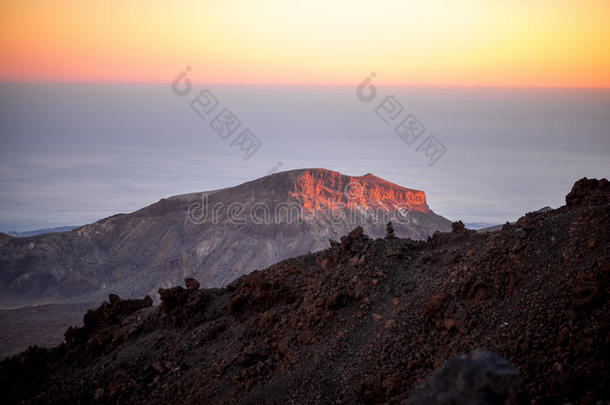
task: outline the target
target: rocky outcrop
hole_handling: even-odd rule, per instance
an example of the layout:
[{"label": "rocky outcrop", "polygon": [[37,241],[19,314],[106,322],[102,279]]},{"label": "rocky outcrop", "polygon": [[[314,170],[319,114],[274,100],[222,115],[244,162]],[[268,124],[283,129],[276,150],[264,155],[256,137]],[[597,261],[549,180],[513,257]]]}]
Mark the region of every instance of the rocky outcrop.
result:
[{"label": "rocky outcrop", "polygon": [[121,299],[117,294],[110,294],[108,301],[103,303],[99,308],[90,310],[85,315],[83,321],[84,325],[78,328],[70,327],[65,334],[65,345],[67,352],[79,352],[79,356],[90,357],[111,349],[119,341],[126,337],[116,333],[123,319],[132,314],[144,308],[151,307],[153,303],[152,299],[148,296],[141,300],[135,299]]},{"label": "rocky outcrop", "polygon": [[160,309],[161,313],[172,321],[176,325],[184,323],[188,323],[190,315],[203,312],[210,295],[203,290],[200,290],[200,285],[198,281],[192,278],[187,278],[185,281],[186,288],[179,286],[166,289],[163,288],[159,289],[159,293],[161,301]]},{"label": "rocky outcrop", "polygon": [[567,207],[571,209],[572,208],[587,206],[592,206],[605,205],[609,203],[609,192],[610,184],[607,179],[602,179],[600,180],[583,178],[576,182],[570,192],[565,198]]},{"label": "rocky outcrop", "polygon": [[461,232],[465,230],[465,226],[462,221],[452,222],[451,228],[452,232]]}]

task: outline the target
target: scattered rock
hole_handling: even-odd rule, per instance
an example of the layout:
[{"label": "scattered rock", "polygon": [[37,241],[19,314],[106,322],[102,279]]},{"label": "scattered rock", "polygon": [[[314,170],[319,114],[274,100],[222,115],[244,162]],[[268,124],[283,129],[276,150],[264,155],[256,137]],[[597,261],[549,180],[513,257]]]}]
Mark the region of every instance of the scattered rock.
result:
[{"label": "scattered rock", "polygon": [[386,250],[386,252],[385,256],[389,258],[400,258],[404,255],[402,251],[399,247],[395,246],[388,246]]},{"label": "scattered rock", "polygon": [[453,222],[451,226],[452,230],[452,232],[461,232],[465,230],[465,226],[463,222],[460,220],[461,221]]},{"label": "scattered rock", "polygon": [[69,327],[65,334],[66,345],[71,352],[79,352],[83,356],[96,356],[101,353],[112,348],[108,343],[109,336],[97,336],[98,333],[106,328],[114,326],[121,320],[131,314],[145,308],[152,306],[153,302],[151,298],[147,295],[144,299],[138,300],[128,299],[124,300],[115,294],[109,294],[109,302],[104,302],[99,308],[88,310],[83,319],[83,326],[79,328]]},{"label": "scattered rock", "polygon": [[351,244],[352,240],[347,236],[343,236],[339,239],[341,240],[341,245],[342,247],[348,249]]},{"label": "scattered rock", "polygon": [[110,304],[116,304],[120,302],[121,300],[121,299],[118,295],[114,294],[109,294],[109,300]]},{"label": "scattered rock", "polygon": [[338,241],[331,239],[329,239],[329,243],[331,248],[336,248],[342,245],[341,244],[339,241]]},{"label": "scattered rock", "polygon": [[154,363],[153,361],[152,367],[156,372],[161,374],[165,372],[166,370],[165,366],[163,366],[160,362],[156,361]]},{"label": "scattered rock", "polygon": [[176,286],[168,289],[162,288],[161,287],[158,291],[161,301],[162,301],[161,308],[162,311],[167,314],[171,313],[174,309],[179,308],[185,305],[188,299],[188,295],[187,290],[180,286]]},{"label": "scattered rock", "polygon": [[192,278],[187,278],[186,280],[185,278],[185,283],[187,290],[192,291],[197,290],[200,288],[200,284],[196,279]]},{"label": "scattered rock", "polygon": [[392,222],[388,222],[386,226],[386,232],[385,239],[394,239],[395,237],[394,230],[392,224]]},{"label": "scattered rock", "polygon": [[349,233],[348,236],[350,240],[354,241],[362,238],[364,234],[363,232],[363,228],[360,226],[358,226]]},{"label": "scattered rock", "polygon": [[[64,345],[53,349],[33,348],[0,362],[0,395],[6,403],[166,403],[170,397],[176,403],[312,403],[323,402],[404,404],[412,391],[411,403],[488,403],[517,404],[521,387],[533,403],[604,403],[610,390],[608,360],[610,268],[610,206],[591,205],[604,199],[582,193],[573,207],[528,214],[497,232],[483,233],[468,230],[438,234],[426,241],[368,239],[361,231],[342,238],[342,243],[324,251],[287,260],[233,281],[226,289],[198,289],[188,280],[185,287],[161,289],[162,305],[151,309],[152,299],[124,300],[115,295],[85,316],[83,328],[69,328]],[[452,360],[457,353],[484,345],[491,346],[522,371],[524,384],[518,384],[514,369],[491,354],[473,354]],[[433,367],[441,369],[415,392],[415,385],[429,377]],[[527,235],[527,244],[518,237],[520,227]],[[150,364],[156,359],[165,359],[156,366]],[[599,193],[599,184],[589,191]]]},{"label": "scattered rock", "polygon": [[407,402],[408,405],[443,405],[447,404],[462,405],[517,405],[523,403],[523,390],[522,379],[518,371],[514,368],[504,359],[484,349],[478,349],[467,355],[459,356],[446,363],[411,394]]}]

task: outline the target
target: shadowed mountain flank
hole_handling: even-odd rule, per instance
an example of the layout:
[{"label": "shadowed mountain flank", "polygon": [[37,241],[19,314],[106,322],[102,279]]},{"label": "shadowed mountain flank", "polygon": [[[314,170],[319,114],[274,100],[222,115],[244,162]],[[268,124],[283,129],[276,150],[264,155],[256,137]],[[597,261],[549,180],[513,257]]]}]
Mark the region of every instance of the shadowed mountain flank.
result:
[{"label": "shadowed mountain flank", "polygon": [[466,229],[460,221],[453,224],[451,232],[437,232],[425,242],[394,236],[395,224],[386,226],[387,238],[372,238],[359,226],[322,251],[289,259],[241,277],[222,289],[206,289],[190,277],[183,286],[159,289],[162,305],[152,306],[152,299],[123,300],[114,294],[100,307],[87,313],[83,327],[66,331],[66,343],[54,349],[33,348],[0,363],[0,395],[11,403],[270,403],[457,403],[504,404],[527,403],[603,403],[610,399],[610,300],[610,186],[607,180],[582,180],[576,183],[562,208],[529,214],[495,232],[482,233]]},{"label": "shadowed mountain flank", "polygon": [[386,221],[394,221],[397,236],[423,240],[435,231],[449,229],[450,222],[429,210],[424,192],[405,188],[371,175],[354,177],[323,169],[302,169],[275,174],[230,188],[171,197],[129,214],[119,214],[69,232],[48,234],[25,238],[13,238],[5,235],[0,238],[0,278],[1,304],[5,306],[26,305],[62,301],[101,301],[110,290],[127,297],[155,294],[158,287],[175,285],[186,277],[196,278],[206,287],[219,287],[250,271],[266,267],[281,260],[325,248],[329,238],[336,239],[360,224],[371,236],[384,236]]}]

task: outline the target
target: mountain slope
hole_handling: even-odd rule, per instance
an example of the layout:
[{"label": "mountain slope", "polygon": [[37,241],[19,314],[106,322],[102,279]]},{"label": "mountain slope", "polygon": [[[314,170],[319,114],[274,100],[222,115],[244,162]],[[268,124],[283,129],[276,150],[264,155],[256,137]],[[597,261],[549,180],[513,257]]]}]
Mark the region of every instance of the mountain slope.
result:
[{"label": "mountain slope", "polygon": [[357,225],[362,225],[371,236],[384,236],[386,221],[397,221],[395,228],[398,236],[424,239],[435,231],[448,229],[450,222],[429,210],[424,192],[404,188],[371,175],[353,177],[323,169],[305,169],[279,173],[226,189],[177,196],[165,199],[130,214],[119,214],[65,233],[42,235],[29,238],[12,238],[4,236],[0,239],[0,295],[3,305],[25,305],[65,300],[80,301],[101,301],[110,289],[124,296],[138,296],[154,293],[159,285],[174,285],[185,277],[196,277],[206,287],[222,286],[239,276],[286,258],[322,249],[328,245],[328,238],[337,238]]},{"label": "mountain slope", "polygon": [[[411,391],[445,361],[482,345],[507,358],[523,375],[525,395],[534,403],[605,403],[610,397],[610,185],[607,180],[582,180],[575,184],[563,207],[548,212],[530,213],[496,232],[476,233],[455,222],[452,233],[437,233],[426,242],[406,239],[369,239],[358,228],[328,250],[287,260],[241,278],[224,289],[202,290],[195,280],[187,280],[186,286],[161,290],[162,305],[153,308],[151,299],[123,300],[116,296],[84,317],[84,327],[66,331],[66,344],[54,349],[33,349],[0,363],[0,395],[10,402],[39,403],[306,403],[404,403]],[[504,403],[505,398],[489,397],[485,403]]]}]

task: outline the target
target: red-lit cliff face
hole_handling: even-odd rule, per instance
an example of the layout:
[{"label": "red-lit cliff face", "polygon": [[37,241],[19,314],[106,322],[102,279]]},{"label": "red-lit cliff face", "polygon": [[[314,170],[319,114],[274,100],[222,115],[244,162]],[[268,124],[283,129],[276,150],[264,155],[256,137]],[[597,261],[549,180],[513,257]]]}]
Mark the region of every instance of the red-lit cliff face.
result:
[{"label": "red-lit cliff face", "polygon": [[324,169],[308,169],[301,171],[295,180],[293,188],[290,194],[301,206],[305,212],[313,212],[317,210],[339,209],[343,208],[391,211],[399,209],[426,213],[430,211],[426,203],[426,197],[423,191],[405,188],[379,178],[371,174],[360,176],[350,176]]},{"label": "red-lit cliff face", "polygon": [[[131,213],[112,216],[69,232],[41,235],[29,238],[16,238],[0,235],[0,306],[20,306],[43,302],[100,302],[111,292],[126,297],[153,296],[158,288],[174,285],[186,277],[195,277],[206,287],[224,286],[240,276],[288,258],[327,248],[329,239],[338,239],[360,225],[371,239],[386,236],[386,224],[391,221],[397,238],[426,239],[435,232],[451,230],[451,222],[428,209],[424,192],[404,188],[371,175],[354,177],[323,169],[298,169],[274,174],[231,187],[170,197]],[[14,346],[3,345],[3,337],[0,332],[0,355],[32,345],[44,344],[39,338],[39,326],[28,324],[16,334],[21,337]],[[57,343],[63,339],[63,327],[57,334]]]},{"label": "red-lit cliff face", "polygon": [[355,177],[324,169],[298,169],[274,174],[235,186],[212,191],[187,194],[167,198],[129,214],[116,215],[65,233],[42,235],[28,239],[6,238],[0,241],[0,274],[17,276],[0,277],[0,287],[9,292],[0,298],[11,305],[78,297],[90,301],[105,297],[109,289],[123,296],[137,296],[154,293],[159,286],[169,286],[187,276],[194,276],[206,287],[223,286],[239,276],[288,258],[326,248],[330,239],[336,239],[360,225],[371,238],[385,237],[387,223],[392,221],[397,238],[426,239],[436,231],[451,230],[451,222],[433,212],[427,205],[424,192],[401,187],[370,174]]},{"label": "red-lit cliff face", "polygon": [[[331,403],[354,404],[437,404],[441,403],[512,404],[609,404],[610,392],[610,215],[610,182],[584,179],[577,182],[560,209],[528,214],[494,232],[477,232],[454,226],[452,232],[436,234],[425,243],[399,238],[373,239],[356,230],[325,250],[283,261],[231,283],[226,289],[204,291],[196,281],[188,278],[182,286],[161,290],[162,305],[152,308],[150,299],[127,300],[111,295],[102,306],[87,313],[82,328],[70,328],[65,335],[66,344],[51,350],[34,348],[0,363],[0,396],[7,403],[111,403],[150,404],[173,403],[306,404]],[[487,347],[505,356],[514,366],[480,352],[475,356],[447,361],[476,347]],[[262,183],[291,186],[302,172],[283,172]],[[248,253],[264,251],[262,245],[248,247]],[[261,189],[261,181],[248,184],[250,190]]]}]

